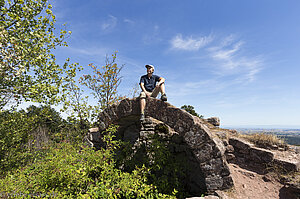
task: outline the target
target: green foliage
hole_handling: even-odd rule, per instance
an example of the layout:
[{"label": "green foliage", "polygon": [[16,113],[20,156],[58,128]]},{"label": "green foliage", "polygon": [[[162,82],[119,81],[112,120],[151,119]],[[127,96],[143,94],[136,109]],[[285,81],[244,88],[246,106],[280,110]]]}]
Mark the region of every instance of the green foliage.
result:
[{"label": "green foliage", "polygon": [[[191,195],[186,188],[187,179],[187,174],[192,169],[189,164],[189,160],[186,153],[180,153],[174,154],[174,149],[178,146],[170,140],[180,140],[180,137],[173,135],[172,137],[164,136],[163,135],[168,135],[168,128],[164,125],[159,125],[155,127],[156,133],[152,135],[148,135],[146,139],[139,145],[134,147],[129,143],[122,143],[118,152],[117,151],[116,160],[117,166],[128,172],[132,172],[136,167],[140,167],[144,166],[149,169],[147,176],[147,180],[152,184],[157,187],[158,191],[165,194],[175,194],[177,198],[185,198]],[[205,191],[203,189],[203,194]]]},{"label": "green foliage", "polygon": [[[43,149],[45,140],[48,146],[51,142],[59,142],[66,141],[71,143],[82,142],[83,136],[86,132],[87,128],[83,129],[79,128],[80,124],[78,121],[70,120],[66,121],[61,118],[59,113],[49,106],[43,106],[37,107],[32,105],[25,110],[15,111],[1,111],[0,116],[0,175],[4,175],[6,172],[22,166],[32,159],[34,151]],[[85,125],[89,127],[89,124]]]},{"label": "green foliage", "polygon": [[0,171],[0,175],[2,175],[9,170],[13,169],[25,164],[31,157],[31,153],[28,153],[28,149],[26,145],[30,137],[29,136],[28,132],[31,132],[33,128],[34,119],[26,116],[25,111],[15,112],[8,111],[0,112]]},{"label": "green foliage", "polygon": [[172,193],[175,189],[180,192],[177,196],[183,194],[184,189],[183,185],[179,180],[185,177],[184,169],[183,171],[181,166],[187,167],[185,165],[188,161],[186,158],[186,156],[181,158],[180,160],[173,155],[168,148],[168,145],[163,138],[156,134],[151,137],[152,143],[149,149],[149,154],[151,154],[150,159],[150,163],[153,162],[149,166],[151,173],[148,177],[151,183],[155,184],[159,189],[160,192],[165,193]]},{"label": "green foliage", "polygon": [[184,105],[180,107],[182,108],[180,109],[183,109],[189,113],[200,118],[203,118],[205,116],[201,115],[200,115],[197,113],[196,112],[194,109],[194,107],[190,105]]},{"label": "green foliage", "polygon": [[103,134],[106,145],[106,149],[96,151],[90,148],[79,145],[75,146],[68,143],[60,143],[48,148],[48,151],[37,155],[34,162],[21,169],[12,172],[4,178],[0,180],[0,186],[1,194],[9,196],[14,194],[15,198],[30,198],[33,196],[42,196],[48,198],[126,198],[173,198],[175,196],[160,194],[155,186],[147,184],[146,174],[150,171],[144,167],[136,168],[130,173],[123,172],[115,167],[115,162],[113,158],[115,154],[114,151],[118,146],[119,142],[113,139],[113,134],[116,130],[116,126],[112,126]]},{"label": "green foliage", "polygon": [[56,133],[59,132],[63,124],[63,121],[60,115],[55,109],[48,105],[42,105],[39,107],[32,105],[26,109],[26,114],[28,118],[32,118],[32,120],[34,123],[34,127],[43,126],[47,127],[52,133]]},{"label": "green foliage", "polygon": [[79,120],[81,129],[85,129],[86,121],[91,120],[91,114],[92,106],[88,104],[88,96],[84,96],[82,88],[80,88],[80,84],[78,80],[76,79],[78,75],[78,72],[82,71],[82,67],[76,63],[74,64],[65,64],[65,75],[62,88],[63,96],[62,94],[63,102],[63,107],[60,111],[65,111],[69,113],[72,120]]},{"label": "green foliage", "polygon": [[56,37],[55,30],[55,16],[52,12],[52,5],[48,3],[48,0],[5,0],[1,0],[0,31],[0,91],[0,110],[6,105],[13,100],[19,103],[22,99],[31,100],[38,102],[47,102],[51,104],[57,101],[58,94],[62,79],[61,78],[62,69],[56,63],[55,56],[50,52],[58,46],[66,46],[67,44],[63,41],[67,34],[66,30],[62,30]]},{"label": "green foliage", "polygon": [[[84,75],[79,78],[78,73],[83,70],[82,66],[78,66],[77,63],[68,65],[67,62],[64,66],[64,75],[62,89],[63,93],[62,97],[63,103],[64,101],[62,111],[66,111],[71,114],[72,119],[79,119],[80,123],[84,123],[84,120],[92,121],[94,122],[99,112],[121,99],[121,98],[117,93],[118,86],[120,85],[121,81],[120,73],[123,67],[124,66],[119,67],[116,62],[116,53],[114,53],[111,59],[108,57],[106,57],[105,65],[99,68],[93,64],[88,64],[92,69],[92,74]],[[97,101],[97,105],[89,105],[88,100],[88,96],[84,95],[83,91],[82,86],[84,86],[88,89],[84,89],[90,91]]]},{"label": "green foliage", "polygon": [[112,58],[106,57],[106,61],[105,65],[99,68],[93,64],[89,64],[93,71],[94,75],[83,75],[80,80],[81,83],[89,88],[94,96],[98,102],[98,106],[94,106],[94,114],[97,115],[100,111],[104,109],[121,99],[117,94],[117,89],[121,82],[121,78],[120,73],[123,67],[123,66],[119,67],[116,62],[116,53],[112,54]]},{"label": "green foliage", "polygon": [[84,137],[88,131],[90,125],[91,125],[89,121],[87,120],[80,121],[72,117],[68,117],[67,120],[64,120],[59,132],[55,134],[51,137],[53,141],[58,142],[56,143],[63,142],[78,143],[82,143]]}]

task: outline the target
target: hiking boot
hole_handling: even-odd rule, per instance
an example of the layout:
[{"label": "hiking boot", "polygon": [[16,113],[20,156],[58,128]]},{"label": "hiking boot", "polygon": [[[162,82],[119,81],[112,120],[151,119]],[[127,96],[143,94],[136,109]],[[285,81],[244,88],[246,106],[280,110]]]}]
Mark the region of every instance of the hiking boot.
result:
[{"label": "hiking boot", "polygon": [[141,114],[140,121],[144,121],[145,119],[145,115],[143,114]]},{"label": "hiking boot", "polygon": [[161,100],[163,101],[167,101],[167,97],[166,94],[162,94],[164,95],[161,95]]}]

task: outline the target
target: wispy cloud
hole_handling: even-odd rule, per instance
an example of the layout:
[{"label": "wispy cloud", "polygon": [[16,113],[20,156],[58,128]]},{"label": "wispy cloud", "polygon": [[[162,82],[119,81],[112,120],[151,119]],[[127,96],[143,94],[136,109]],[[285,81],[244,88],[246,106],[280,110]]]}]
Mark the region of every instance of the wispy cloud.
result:
[{"label": "wispy cloud", "polygon": [[255,76],[262,68],[263,61],[262,61],[261,57],[255,57],[247,56],[242,53],[243,49],[242,48],[245,42],[235,40],[233,36],[231,35],[222,40],[218,46],[211,47],[207,49],[212,60],[216,62],[219,68],[218,73],[224,75],[239,75],[238,79],[242,81],[253,81],[255,78]]},{"label": "wispy cloud", "polygon": [[147,29],[147,35],[146,33],[143,37],[143,42],[146,44],[153,44],[153,43],[161,41],[161,38],[159,37],[160,27],[158,25],[154,25],[152,28],[150,26],[148,31]]},{"label": "wispy cloud", "polygon": [[107,31],[112,29],[117,25],[118,19],[114,16],[110,15],[108,16],[109,18],[105,21],[103,22],[101,26],[102,30]]},{"label": "wispy cloud", "polygon": [[[233,56],[239,51],[243,43],[243,42],[240,41],[236,43],[230,48],[228,49],[218,48],[220,47],[213,48],[215,47],[210,48],[210,50],[212,53],[213,51],[212,56],[214,59],[225,60],[232,60]],[[231,66],[234,67],[234,65]]]},{"label": "wispy cloud", "polygon": [[203,94],[208,94],[220,92],[223,89],[229,86],[229,84],[233,84],[230,82],[220,82],[220,79],[214,78],[210,79],[206,79],[197,81],[189,81],[178,83],[180,82],[170,82],[166,85],[169,92],[167,93],[171,96],[181,97],[188,96],[195,96]]},{"label": "wispy cloud", "polygon": [[213,42],[213,37],[211,36],[206,36],[202,37],[194,38],[192,36],[184,38],[183,38],[181,34],[177,34],[176,36],[172,38],[170,42],[171,44],[171,48],[174,49],[190,51],[194,51],[198,50],[203,47],[210,43],[212,40]]},{"label": "wispy cloud", "polygon": [[202,39],[188,38],[183,39],[182,35],[178,35],[172,39],[172,47],[177,49],[186,50],[192,50],[196,51],[203,47],[204,51],[196,52],[192,54],[194,60],[196,54],[198,54],[199,61],[197,63],[193,62],[189,67],[195,67],[190,71],[195,71],[195,68],[207,70],[211,72],[207,77],[203,77],[199,79],[194,79],[190,77],[186,77],[182,82],[173,81],[166,85],[168,90],[170,90],[170,97],[176,96],[178,97],[207,95],[225,92],[230,92],[233,90],[238,90],[242,87],[247,88],[248,84],[254,81],[259,73],[264,68],[264,61],[262,56],[258,56],[248,55],[250,54],[247,50],[246,42],[240,39],[237,39],[234,35],[230,35],[221,39],[209,36],[202,37]]},{"label": "wispy cloud", "polygon": [[131,25],[134,25],[136,23],[134,21],[127,18],[126,18],[122,21]]},{"label": "wispy cloud", "polygon": [[74,47],[70,47],[66,50],[73,52],[72,53],[79,55],[90,56],[97,56],[106,57],[104,56],[108,53],[106,52],[110,52],[110,49],[106,48],[89,47],[87,48],[88,47],[83,48],[85,47],[78,48]]}]

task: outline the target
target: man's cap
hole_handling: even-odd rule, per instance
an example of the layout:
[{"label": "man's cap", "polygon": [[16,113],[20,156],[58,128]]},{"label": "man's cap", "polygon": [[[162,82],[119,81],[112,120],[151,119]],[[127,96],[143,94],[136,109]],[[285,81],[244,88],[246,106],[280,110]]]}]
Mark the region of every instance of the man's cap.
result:
[{"label": "man's cap", "polygon": [[144,66],[147,68],[150,68],[148,67],[155,69],[153,65],[148,64]]}]

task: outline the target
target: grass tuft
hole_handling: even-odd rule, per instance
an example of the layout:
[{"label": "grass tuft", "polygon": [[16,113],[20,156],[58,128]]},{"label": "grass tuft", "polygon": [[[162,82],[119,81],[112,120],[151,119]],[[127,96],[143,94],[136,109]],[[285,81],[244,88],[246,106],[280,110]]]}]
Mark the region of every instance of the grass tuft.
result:
[{"label": "grass tuft", "polygon": [[259,147],[270,149],[271,147],[271,149],[279,147],[286,148],[287,146],[287,145],[283,139],[281,139],[275,135],[273,134],[260,133],[257,133],[253,134],[241,134],[241,137],[244,138],[254,144]]}]

